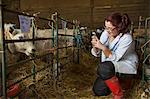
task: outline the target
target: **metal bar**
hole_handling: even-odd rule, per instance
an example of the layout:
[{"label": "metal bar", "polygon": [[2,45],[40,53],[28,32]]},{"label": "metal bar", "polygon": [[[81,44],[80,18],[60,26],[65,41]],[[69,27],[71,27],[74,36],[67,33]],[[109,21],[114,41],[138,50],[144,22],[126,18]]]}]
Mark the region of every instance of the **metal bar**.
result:
[{"label": "metal bar", "polygon": [[[75,24],[74,22],[71,22],[62,18],[59,16],[58,15],[58,19],[60,19],[67,22],[68,23],[72,25],[76,25]],[[83,27],[84,27],[86,26],[80,25],[78,26]]]},{"label": "metal bar", "polygon": [[4,27],[3,22],[4,24],[3,19],[3,11],[2,0],[0,0],[0,6],[1,4],[0,9],[0,26],[1,32],[0,36],[1,34],[0,38],[1,36],[1,41],[2,55],[1,54],[2,60],[1,59],[2,63],[2,98],[6,99],[7,95],[6,93],[7,93],[6,89],[7,91],[6,86],[6,55],[5,51],[6,47],[5,49],[5,44],[4,39],[5,41],[4,34]]},{"label": "metal bar", "polygon": [[[54,26],[56,23],[54,25],[55,20],[54,20],[55,14],[52,14],[51,16],[51,20],[53,20],[54,22],[53,21],[51,27],[52,25],[52,38],[53,36],[52,43],[52,47],[54,47],[54,42],[55,40],[54,37],[55,39],[54,34]],[[51,63],[52,61],[52,68],[49,70],[53,73],[52,74],[54,74],[53,70],[54,66],[54,59],[52,59]],[[52,75],[52,79],[55,80],[54,76]],[[54,58],[54,57],[55,56],[51,57]],[[54,86],[53,86],[54,88],[56,87]],[[55,85],[55,84],[54,83],[54,85]]]},{"label": "metal bar", "polygon": [[13,67],[17,65],[26,63],[33,60],[38,59],[44,56],[51,54],[51,55],[54,54],[50,52],[39,56],[37,56],[33,58],[24,60],[17,63],[8,65],[8,67]]},{"label": "metal bar", "polygon": [[68,23],[72,24],[70,25],[75,25],[75,24],[62,18],[58,16],[58,19],[60,19],[67,22]]},{"label": "metal bar", "polygon": [[33,77],[32,75],[33,79],[32,77],[34,83],[35,81],[36,83],[35,79],[36,81],[35,76],[36,78],[35,69],[35,65],[33,63],[32,67],[31,71],[32,70]]},{"label": "metal bar", "polygon": [[6,40],[3,42],[7,43],[11,43],[20,42],[33,41],[46,40],[52,40],[54,38],[38,38],[34,39],[28,39],[16,40]]},{"label": "metal bar", "polygon": [[60,59],[63,59],[68,58],[72,56],[72,54],[62,57],[58,58]]},{"label": "metal bar", "polygon": [[64,34],[57,34],[60,36],[69,36],[74,37],[74,35]]},{"label": "metal bar", "polygon": [[[21,12],[15,11],[8,9],[5,8],[2,10],[12,13],[24,15],[30,17],[35,17],[35,16],[27,14]],[[40,19],[49,21],[54,22],[54,21],[46,18],[38,17]]]},{"label": "metal bar", "polygon": [[[75,41],[75,30],[76,26],[74,24],[73,27],[73,33],[74,39],[73,43],[77,43]],[[73,63],[74,61],[75,57],[74,59],[75,53],[75,48],[73,46]],[[73,22],[74,23],[75,23],[74,19]]]},{"label": "metal bar", "polygon": [[66,46],[64,47],[59,47],[56,49],[62,49],[72,47],[74,46]]},{"label": "metal bar", "polygon": [[[67,33],[66,24],[64,28],[63,26],[64,30],[65,34],[64,33],[65,41],[65,47],[66,45],[65,49],[65,53],[67,56],[67,35],[66,37]],[[62,22],[62,19],[61,20]],[[63,19],[63,21],[64,21],[64,20]],[[63,25],[63,24],[62,23],[62,25]]]},{"label": "metal bar", "polygon": [[[80,50],[80,46],[79,43],[81,42],[77,42],[77,62],[79,65],[79,50],[80,52],[79,48]],[[78,36],[80,32],[79,31],[79,26],[76,27],[77,35]],[[78,37],[77,39],[79,39]]]},{"label": "metal bar", "polygon": [[58,43],[58,32],[59,34],[58,29],[58,13],[56,11],[56,21],[55,19],[56,23],[56,43],[57,51],[56,56],[57,68],[57,76],[59,71],[58,69],[59,59],[58,60],[59,56]]}]

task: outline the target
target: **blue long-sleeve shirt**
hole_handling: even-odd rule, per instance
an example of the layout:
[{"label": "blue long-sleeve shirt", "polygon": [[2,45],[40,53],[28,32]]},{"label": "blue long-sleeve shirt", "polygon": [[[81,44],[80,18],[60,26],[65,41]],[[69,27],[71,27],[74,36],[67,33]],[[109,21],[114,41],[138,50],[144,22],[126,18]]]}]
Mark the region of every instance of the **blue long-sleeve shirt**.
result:
[{"label": "blue long-sleeve shirt", "polygon": [[[101,36],[100,38],[100,42],[106,46],[110,49],[112,53],[112,57],[106,57],[104,53],[102,51],[101,60],[102,62],[107,61],[112,61],[115,67],[115,71],[120,73],[135,74],[137,73],[137,68],[138,58],[136,53],[135,50],[134,42],[130,33],[123,34],[121,33],[111,42],[109,42],[108,36],[108,32],[106,31],[104,31]],[[94,48],[92,48],[91,53],[96,57],[98,57],[99,52],[96,52]]]}]

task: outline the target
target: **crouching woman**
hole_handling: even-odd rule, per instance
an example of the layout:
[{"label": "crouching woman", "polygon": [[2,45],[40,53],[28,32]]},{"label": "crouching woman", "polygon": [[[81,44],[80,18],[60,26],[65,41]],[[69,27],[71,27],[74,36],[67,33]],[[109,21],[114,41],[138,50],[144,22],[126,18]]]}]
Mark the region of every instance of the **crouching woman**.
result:
[{"label": "crouching woman", "polygon": [[137,68],[138,58],[135,52],[134,43],[132,36],[129,32],[128,26],[129,27],[131,23],[131,22],[127,14],[116,13],[112,13],[112,14],[105,18],[104,24],[104,28],[105,28],[104,32],[101,34],[100,39],[95,36],[92,36],[92,42],[91,40],[92,46],[91,53],[96,57],[98,57],[101,51],[101,61],[99,65],[98,64],[97,72],[98,76],[94,83],[93,87],[93,91],[95,95],[100,96],[105,96],[110,94],[111,91],[113,94],[113,98],[116,99],[122,99],[123,97],[123,92],[119,82],[116,74],[121,74],[134,76],[137,72]]}]

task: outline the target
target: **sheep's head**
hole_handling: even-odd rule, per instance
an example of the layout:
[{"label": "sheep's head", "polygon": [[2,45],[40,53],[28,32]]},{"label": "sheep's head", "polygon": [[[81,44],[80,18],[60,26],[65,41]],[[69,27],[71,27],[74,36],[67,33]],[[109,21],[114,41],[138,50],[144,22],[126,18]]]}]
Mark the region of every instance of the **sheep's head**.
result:
[{"label": "sheep's head", "polygon": [[[35,48],[32,42],[30,41],[24,41],[26,42],[21,42],[9,43],[8,45],[8,49],[9,49],[11,53],[19,52],[24,53],[28,56],[32,55],[35,51]],[[5,34],[5,38],[9,40],[18,40],[29,39],[26,33],[22,33],[19,29],[15,29],[14,26],[16,25],[12,24],[5,24],[4,29]]]}]

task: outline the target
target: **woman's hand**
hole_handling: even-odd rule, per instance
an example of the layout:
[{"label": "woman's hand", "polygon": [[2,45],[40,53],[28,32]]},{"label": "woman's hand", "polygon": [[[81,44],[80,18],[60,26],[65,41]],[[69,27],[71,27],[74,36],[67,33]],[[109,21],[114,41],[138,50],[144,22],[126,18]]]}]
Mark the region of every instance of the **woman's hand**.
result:
[{"label": "woman's hand", "polygon": [[96,50],[101,49],[104,53],[106,57],[112,57],[112,53],[106,46],[102,44],[96,36],[92,36],[92,42],[91,40],[92,45]]},{"label": "woman's hand", "polygon": [[91,42],[93,47],[97,49],[104,49],[105,46],[101,43],[97,37],[98,36],[92,36],[92,41]]}]

